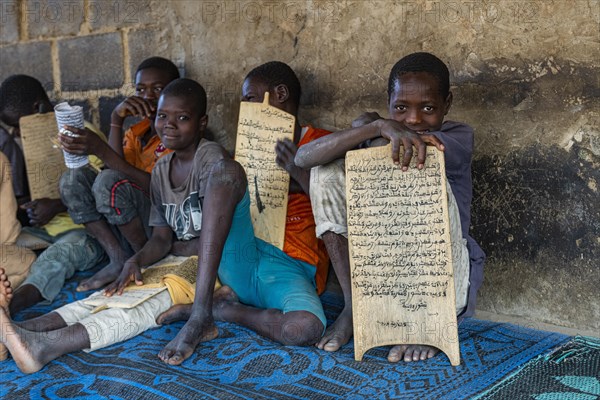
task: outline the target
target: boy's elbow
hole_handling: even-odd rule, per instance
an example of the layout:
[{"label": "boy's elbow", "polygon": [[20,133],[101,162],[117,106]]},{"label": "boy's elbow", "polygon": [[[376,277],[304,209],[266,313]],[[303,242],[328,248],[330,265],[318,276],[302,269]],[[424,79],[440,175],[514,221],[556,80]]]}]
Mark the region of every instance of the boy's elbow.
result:
[{"label": "boy's elbow", "polygon": [[299,167],[304,169],[308,169],[313,167],[316,165],[312,165],[310,158],[310,152],[305,150],[304,147],[307,147],[305,146],[304,146],[298,150],[296,154],[294,159],[294,163]]}]

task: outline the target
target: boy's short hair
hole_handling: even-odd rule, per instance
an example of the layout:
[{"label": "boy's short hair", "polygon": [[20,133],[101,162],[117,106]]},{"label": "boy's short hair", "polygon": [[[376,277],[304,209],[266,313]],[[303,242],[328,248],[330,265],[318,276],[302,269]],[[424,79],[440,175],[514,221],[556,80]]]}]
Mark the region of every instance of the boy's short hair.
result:
[{"label": "boy's short hair", "polygon": [[193,80],[185,78],[180,78],[172,81],[162,90],[161,97],[171,96],[184,98],[191,101],[194,106],[201,116],[206,115],[207,103],[207,96],[204,88],[197,82]]},{"label": "boy's short hair", "polygon": [[49,101],[48,95],[40,82],[36,78],[26,75],[12,75],[5,79],[0,86],[0,112],[7,110],[12,111],[20,115],[26,115],[31,114],[33,105],[38,101]]},{"label": "boy's short hair", "polygon": [[176,65],[171,61],[165,58],[161,57],[151,57],[144,60],[138,67],[136,71],[136,74],[142,70],[152,68],[164,71],[169,75],[170,80],[174,80],[180,78],[180,74],[178,69]]},{"label": "boy's short hair", "polygon": [[298,106],[301,95],[301,87],[300,82],[295,73],[287,64],[279,61],[270,61],[255,68],[248,73],[245,79],[252,78],[257,78],[264,82],[268,86],[270,91],[280,84],[285,84],[288,88],[291,100]]},{"label": "boy's short hair", "polygon": [[445,99],[449,93],[449,71],[445,63],[433,54],[425,52],[416,52],[408,55],[399,60],[392,69],[389,76],[388,87],[388,98],[394,92],[396,83],[402,75],[411,72],[426,72],[434,76],[438,81],[440,93]]}]

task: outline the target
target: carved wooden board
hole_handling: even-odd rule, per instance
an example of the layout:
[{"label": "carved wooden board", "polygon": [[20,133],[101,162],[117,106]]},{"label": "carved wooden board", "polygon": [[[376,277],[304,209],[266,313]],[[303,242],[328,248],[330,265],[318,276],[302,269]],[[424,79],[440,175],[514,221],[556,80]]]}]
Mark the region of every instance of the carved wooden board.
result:
[{"label": "carved wooden board", "polygon": [[460,363],[449,223],[445,169],[443,153],[428,145],[425,169],[418,171],[414,159],[408,171],[402,172],[401,166],[392,164],[391,146],[387,146],[349,152],[346,157],[348,223],[351,271],[355,353],[355,359],[360,361],[367,350],[379,346],[401,344],[421,344],[435,346],[446,354],[454,366]]},{"label": "carved wooden board", "polygon": [[245,168],[248,179],[251,213],[255,234],[259,238],[283,250],[285,230],[290,177],[288,173],[277,165],[275,160],[276,156],[275,150],[276,142],[285,138],[292,140],[295,126],[295,117],[279,109],[269,105],[269,95],[265,92],[264,103],[241,102],[236,143],[235,159]]},{"label": "carved wooden board", "polygon": [[63,152],[58,144],[58,129],[54,112],[42,114],[35,114],[21,118],[19,122],[24,155],[31,197],[33,199],[47,198],[56,199],[60,198],[58,185],[60,177],[67,168],[64,161]]}]

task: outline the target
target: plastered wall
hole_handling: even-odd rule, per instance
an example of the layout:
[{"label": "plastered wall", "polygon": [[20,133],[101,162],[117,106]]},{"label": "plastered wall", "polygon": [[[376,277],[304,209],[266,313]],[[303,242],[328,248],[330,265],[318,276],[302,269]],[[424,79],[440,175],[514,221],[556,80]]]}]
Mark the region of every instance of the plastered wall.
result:
[{"label": "plastered wall", "polygon": [[599,329],[600,303],[597,289],[600,285],[600,133],[600,1],[205,1],[197,0],[151,1],[146,0],[24,1],[0,0],[0,79],[17,72],[33,74],[44,83],[54,99],[65,99],[85,105],[89,117],[107,132],[110,112],[122,97],[132,92],[132,73],[143,58],[158,54],[172,59],[188,77],[196,79],[208,89],[211,134],[229,150],[233,150],[241,83],[246,73],[260,63],[275,59],[289,63],[297,72],[303,85],[301,120],[327,129],[347,127],[352,119],[367,109],[386,114],[386,87],[389,70],[400,57],[414,51],[431,51],[449,64],[455,102],[448,118],[468,122],[476,129],[476,151],[473,164],[475,191],[471,232],[489,255],[479,308],[582,329]]}]

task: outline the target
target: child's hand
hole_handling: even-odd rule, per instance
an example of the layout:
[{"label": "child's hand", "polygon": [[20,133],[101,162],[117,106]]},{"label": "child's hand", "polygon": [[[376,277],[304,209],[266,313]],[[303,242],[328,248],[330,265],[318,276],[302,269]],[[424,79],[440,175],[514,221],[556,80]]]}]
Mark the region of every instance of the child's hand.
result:
[{"label": "child's hand", "polygon": [[429,134],[419,134],[408,129],[398,122],[393,120],[385,119],[381,119],[379,123],[381,137],[388,139],[392,144],[392,158],[395,164],[400,164],[400,147],[402,144],[404,151],[402,161],[402,170],[406,172],[413,156],[413,145],[417,150],[417,169],[423,169],[426,156],[426,144],[435,145],[441,152],[445,148],[436,136]]},{"label": "child's hand", "polygon": [[351,125],[353,129],[354,128],[360,127],[370,123],[376,120],[382,119],[382,117],[376,112],[366,112],[362,114],[357,118],[353,120]]},{"label": "child's hand", "polygon": [[63,127],[77,135],[78,136],[68,136],[59,133],[58,137],[59,143],[64,150],[70,153],[80,155],[86,155],[90,154],[97,155],[106,147],[105,144],[100,137],[90,130],[86,128],[84,129],[80,129],[70,126]]},{"label": "child's hand", "polygon": [[124,266],[119,276],[115,281],[108,285],[104,292],[105,295],[111,297],[115,292],[119,295],[122,294],[125,288],[130,282],[135,281],[137,286],[143,285],[141,270],[137,262],[133,261],[127,261]]},{"label": "child's hand", "polygon": [[118,115],[122,120],[128,116],[132,116],[144,118],[145,117],[151,117],[155,113],[156,109],[156,105],[141,97],[135,96],[130,96],[122,102],[114,109],[113,114]]},{"label": "child's hand", "polygon": [[284,169],[291,175],[292,175],[298,167],[296,165],[294,161],[295,156],[298,150],[298,148],[292,141],[288,139],[278,140],[275,148],[276,156],[276,162],[278,166]]},{"label": "child's hand", "polygon": [[61,208],[64,208],[60,200],[56,199],[42,198],[25,203],[20,206],[21,209],[25,209],[29,218],[29,223],[33,226],[42,226],[46,224],[57,214],[61,212]]}]

